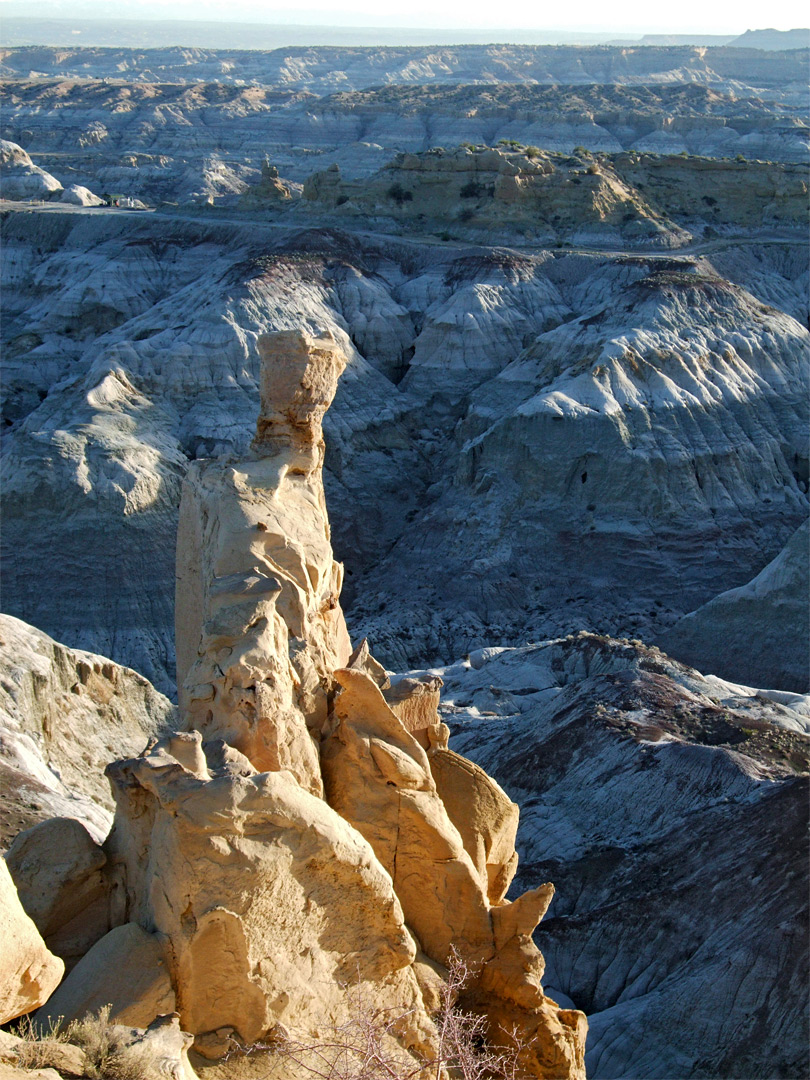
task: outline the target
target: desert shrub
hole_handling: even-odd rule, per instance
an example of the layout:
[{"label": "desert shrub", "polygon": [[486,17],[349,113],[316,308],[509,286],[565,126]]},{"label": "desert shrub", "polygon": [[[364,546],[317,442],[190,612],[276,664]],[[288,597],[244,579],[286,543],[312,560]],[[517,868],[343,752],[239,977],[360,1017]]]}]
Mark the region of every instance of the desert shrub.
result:
[{"label": "desert shrub", "polygon": [[21,1067],[28,1069],[46,1067],[52,1064],[47,1045],[56,1042],[78,1046],[84,1053],[87,1080],[152,1080],[156,1074],[154,1053],[145,1045],[121,1045],[116,1036],[115,1025],[110,1022],[111,1005],[107,1005],[94,1014],[65,1024],[61,1018],[49,1022],[48,1029],[36,1024],[30,1016],[22,1018],[13,1033],[24,1041],[15,1051]]},{"label": "desert shrub", "polygon": [[387,189],[387,196],[401,206],[406,202],[412,201],[413,197],[413,193],[405,189],[398,183],[394,183]]},{"label": "desert shrub", "polygon": [[538,146],[530,145],[525,148],[525,153],[526,157],[530,159],[534,159],[540,156],[542,152]]},{"label": "desert shrub", "polygon": [[295,1064],[301,1075],[332,1080],[448,1080],[523,1080],[518,1060],[522,1047],[519,1038],[512,1034],[510,1048],[492,1047],[487,1042],[487,1022],[484,1017],[459,1010],[457,1003],[459,996],[475,973],[453,949],[446,980],[440,994],[440,1005],[435,1018],[437,1037],[435,1053],[428,1056],[406,1052],[396,1040],[408,1027],[412,1011],[405,1009],[379,1009],[360,985],[346,989],[349,1019],[333,1026],[322,1038],[302,1042],[285,1035],[278,1043],[254,1048],[269,1051]]},{"label": "desert shrub", "polygon": [[14,1048],[20,1068],[29,1069],[36,1069],[48,1067],[49,1060],[42,1042],[68,1042],[66,1035],[60,1028],[59,1021],[51,1021],[47,1028],[39,1027],[34,1022],[31,1014],[21,1017],[10,1029],[10,1033],[23,1041]]}]

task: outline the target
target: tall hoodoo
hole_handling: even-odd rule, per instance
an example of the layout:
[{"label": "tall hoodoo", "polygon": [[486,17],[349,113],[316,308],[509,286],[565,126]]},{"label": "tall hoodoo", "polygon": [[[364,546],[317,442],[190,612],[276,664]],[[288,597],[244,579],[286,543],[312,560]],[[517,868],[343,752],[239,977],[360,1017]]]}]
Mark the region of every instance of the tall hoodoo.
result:
[{"label": "tall hoodoo", "polygon": [[333,560],[322,478],[324,450],[322,419],[333,398],[346,358],[331,336],[313,337],[293,331],[260,337],[261,407],[250,455],[236,460],[207,460],[193,463],[184,485],[178,536],[176,627],[178,688],[184,724],[210,738],[221,738],[242,752],[258,770],[290,769],[302,785],[316,794],[323,792],[317,760],[317,737],[326,722],[332,671],[348,662],[351,646],[339,602],[343,568]]},{"label": "tall hoodoo", "polygon": [[[269,1038],[278,1025],[309,1038],[345,1017],[349,1004],[341,984],[357,981],[368,989],[377,1007],[408,1010],[396,1038],[404,1051],[432,1054],[438,1035],[431,1018],[437,973],[458,953],[473,973],[462,1004],[486,1017],[493,1043],[518,1035],[525,1072],[549,1080],[584,1080],[585,1017],[543,996],[543,959],[530,937],[554,891],[546,884],[511,903],[504,897],[516,867],[517,807],[485,772],[447,749],[448,731],[436,714],[440,680],[390,679],[362,642],[353,653],[339,603],[341,568],[333,559],[321,475],[324,451],[321,423],[346,360],[332,338],[282,332],[260,339],[262,402],[255,440],[245,457],[195,462],[185,483],[178,540],[177,645],[183,731],[151,743],[141,756],[108,766],[117,806],[114,828],[106,844],[112,879],[121,884],[120,919],[130,930],[115,929],[93,947],[118,955],[132,938],[161,953],[183,1027],[194,1035],[199,1051],[218,1057],[233,1038],[244,1044]],[[123,988],[114,1008],[132,1007]]]}]

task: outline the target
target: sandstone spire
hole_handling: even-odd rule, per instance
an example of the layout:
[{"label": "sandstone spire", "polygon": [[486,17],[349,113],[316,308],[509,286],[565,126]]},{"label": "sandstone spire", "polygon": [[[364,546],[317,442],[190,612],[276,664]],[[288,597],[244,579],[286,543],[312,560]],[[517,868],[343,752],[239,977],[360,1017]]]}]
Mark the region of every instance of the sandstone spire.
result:
[{"label": "sandstone spire", "polygon": [[437,981],[458,956],[471,974],[461,1004],[484,1017],[492,1043],[518,1035],[524,1072],[545,1080],[584,1080],[585,1017],[544,997],[541,981],[545,962],[530,937],[554,893],[547,883],[511,903],[504,897],[516,868],[517,807],[487,774],[448,749],[448,732],[436,713],[441,679],[392,679],[362,642],[353,653],[338,600],[342,568],[333,560],[321,475],[324,451],[321,423],[346,360],[331,338],[284,332],[260,339],[262,401],[256,436],[244,457],[195,462],[185,482],[178,545],[177,640],[182,730],[150,744],[142,755],[107,766],[116,801],[115,826],[105,845],[107,879],[117,894],[117,926],[97,942],[60,989],[61,1001],[85,1001],[95,956],[113,958],[106,966],[126,970],[132,948],[156,957],[161,976],[135,1001],[131,984],[110,990],[114,1010],[144,1022],[170,998],[199,1052],[217,1058],[231,1046],[265,1041],[286,1030],[310,1040],[348,1015],[347,984],[357,984],[379,1007],[404,1013],[395,1035],[400,1052],[431,1058],[441,1041],[433,1019]]},{"label": "sandstone spire", "polygon": [[245,458],[194,462],[184,484],[178,535],[176,627],[178,684],[183,725],[201,731],[206,738],[221,738],[245,754],[258,770],[289,768],[304,786],[318,795],[322,791],[315,739],[326,720],[332,671],[348,662],[351,648],[339,602],[343,568],[333,560],[322,480],[324,446],[321,421],[333,398],[346,358],[329,334],[315,338],[295,331],[261,337],[261,409],[250,453]]}]

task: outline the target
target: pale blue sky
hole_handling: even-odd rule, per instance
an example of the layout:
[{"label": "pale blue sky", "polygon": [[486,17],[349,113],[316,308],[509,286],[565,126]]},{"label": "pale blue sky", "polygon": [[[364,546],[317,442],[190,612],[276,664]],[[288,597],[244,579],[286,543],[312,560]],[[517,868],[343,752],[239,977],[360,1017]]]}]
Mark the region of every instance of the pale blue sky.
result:
[{"label": "pale blue sky", "polygon": [[[766,4],[743,0],[732,3],[708,3],[704,0],[680,0],[676,3],[652,3],[648,0],[626,0],[618,5],[605,4],[604,0],[581,0],[567,4],[540,4],[535,0],[507,0],[494,6],[490,0],[446,0],[440,5],[424,0],[387,0],[384,10],[378,0],[351,0],[349,5],[339,0],[305,0],[295,5],[255,0],[120,0],[111,6],[107,0],[42,0],[38,5],[26,6],[26,14],[68,17],[133,17],[348,25],[475,29],[504,28],[633,33],[741,33],[747,29],[770,27],[781,30],[808,25],[807,4],[798,0],[779,0]],[[0,0],[0,12],[23,14],[19,0]]]}]

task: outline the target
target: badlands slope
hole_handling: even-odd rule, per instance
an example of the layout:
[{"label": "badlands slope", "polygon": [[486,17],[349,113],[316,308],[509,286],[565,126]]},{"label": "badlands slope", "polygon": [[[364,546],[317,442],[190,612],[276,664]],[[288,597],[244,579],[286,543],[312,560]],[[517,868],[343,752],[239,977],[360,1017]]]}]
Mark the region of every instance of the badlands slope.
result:
[{"label": "badlands slope", "polygon": [[[807,515],[806,411],[807,407],[806,249],[787,242],[712,242],[708,254],[683,258],[535,251],[381,237],[331,228],[287,229],[256,222],[51,209],[4,214],[5,408],[3,574],[5,608],[70,645],[103,653],[146,674],[164,693],[173,693],[173,561],[179,487],[190,460],[244,447],[257,407],[256,336],[270,329],[330,329],[349,352],[350,362],[327,420],[327,486],[336,551],[347,567],[346,604],[353,634],[369,632],[380,655],[393,667],[452,660],[477,646],[523,642],[583,628],[656,640],[674,623],[724,590],[742,587],[775,557]],[[786,671],[803,667],[798,633],[785,624],[780,648]]]},{"label": "badlands slope", "polygon": [[[705,677],[640,644],[582,634],[522,648],[482,650],[444,671],[443,716],[454,732],[452,746],[485,767],[521,806],[518,883],[553,878],[558,892],[536,937],[547,960],[546,983],[551,997],[571,999],[588,1013],[587,1072],[597,1078],[796,1077],[806,1076],[808,1037],[806,1001],[808,947],[806,834],[809,698],[757,691]],[[711,1004],[701,1004],[708,986]]]}]

